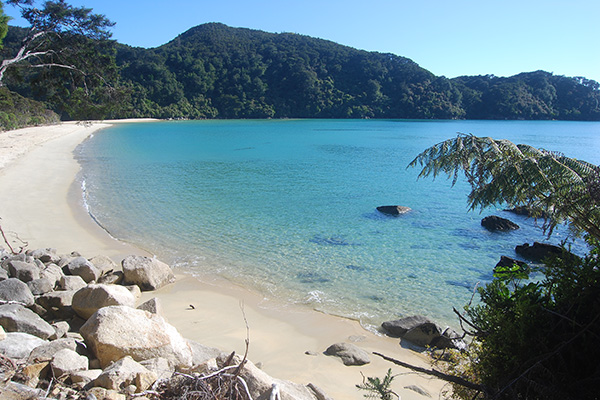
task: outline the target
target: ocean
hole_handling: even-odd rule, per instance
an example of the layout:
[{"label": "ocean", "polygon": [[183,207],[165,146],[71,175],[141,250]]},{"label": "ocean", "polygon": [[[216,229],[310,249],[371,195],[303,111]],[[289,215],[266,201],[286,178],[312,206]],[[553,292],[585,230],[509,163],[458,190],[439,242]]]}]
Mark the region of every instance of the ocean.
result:
[{"label": "ocean", "polygon": [[[539,222],[496,209],[469,211],[467,204],[468,185],[461,179],[453,188],[447,177],[416,179],[420,169],[406,167],[423,150],[460,132],[505,139],[555,151],[596,164],[600,164],[600,122],[517,121],[328,120],[227,120],[223,121],[178,121],[119,124],[98,133],[77,148],[84,199],[91,216],[114,237],[146,249],[166,262],[207,282],[225,280],[261,293],[271,306],[299,305],[358,320],[368,329],[373,329],[384,321],[414,314],[427,315],[443,325],[458,326],[452,308],[460,309],[471,300],[475,287],[491,281],[493,268],[502,255],[518,258],[514,252],[515,245],[536,241],[558,243],[566,238],[566,229],[560,229],[547,241]],[[522,228],[508,233],[489,233],[479,223],[486,215],[498,215],[515,221]],[[375,209],[383,204],[409,206],[412,211],[400,217],[383,216]],[[572,245],[575,252],[585,252],[585,247],[579,240]]]}]

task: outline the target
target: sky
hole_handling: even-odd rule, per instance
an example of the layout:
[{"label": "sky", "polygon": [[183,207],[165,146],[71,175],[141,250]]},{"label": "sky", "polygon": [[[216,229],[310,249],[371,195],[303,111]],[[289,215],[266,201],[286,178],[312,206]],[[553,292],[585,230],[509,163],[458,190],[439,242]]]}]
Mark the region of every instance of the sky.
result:
[{"label": "sky", "polygon": [[[256,29],[274,33],[291,32],[329,40],[363,50],[391,53],[409,58],[433,73],[451,78],[462,75],[483,75],[510,76],[523,72],[542,70],[565,76],[583,76],[600,82],[600,0],[375,0],[367,1],[341,0],[72,0],[66,0],[71,5],[88,7],[117,23],[112,30],[113,39],[125,44],[142,47],[156,47],[168,42],[192,27],[209,22],[220,22],[230,26]],[[14,18],[12,25],[26,26],[16,9],[5,5],[5,13]]]}]

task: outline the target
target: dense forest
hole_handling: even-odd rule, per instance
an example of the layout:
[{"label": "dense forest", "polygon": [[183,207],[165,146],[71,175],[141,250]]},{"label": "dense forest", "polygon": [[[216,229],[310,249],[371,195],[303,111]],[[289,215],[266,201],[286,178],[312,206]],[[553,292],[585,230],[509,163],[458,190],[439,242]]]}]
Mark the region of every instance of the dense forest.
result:
[{"label": "dense forest", "polygon": [[[408,58],[395,55],[357,50],[328,41],[291,33],[276,34],[211,23],[192,28],[165,45],[149,49],[129,47],[112,41],[92,44],[90,63],[94,63],[93,83],[77,76],[77,72],[57,68],[13,69],[5,78],[6,87],[22,96],[43,102],[63,119],[97,119],[141,117],[198,119],[203,118],[394,118],[427,119],[519,119],[600,120],[600,84],[581,77],[565,77],[542,71],[525,73],[505,78],[492,76],[464,76],[452,79],[436,76]],[[26,33],[25,29],[11,27],[4,41],[3,58],[16,52],[20,41]]]}]

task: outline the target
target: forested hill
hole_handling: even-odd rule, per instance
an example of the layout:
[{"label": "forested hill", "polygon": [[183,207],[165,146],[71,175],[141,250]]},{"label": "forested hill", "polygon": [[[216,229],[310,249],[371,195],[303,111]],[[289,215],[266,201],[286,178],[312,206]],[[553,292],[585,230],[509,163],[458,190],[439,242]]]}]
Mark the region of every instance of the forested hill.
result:
[{"label": "forested hill", "polygon": [[[87,98],[79,97],[72,101],[64,99],[76,90],[49,90],[47,80],[41,89],[35,71],[9,80],[8,85],[11,89],[47,102],[65,118],[109,118],[132,117],[185,118],[327,118],[556,119],[600,120],[600,88],[597,82],[579,78],[570,78],[539,71],[503,78],[491,76],[468,76],[451,79],[436,76],[409,59],[395,55],[357,50],[328,41],[290,33],[275,34],[212,23],[192,28],[165,45],[150,49],[137,48],[116,44],[117,82],[111,84],[112,90],[98,90]],[[9,33],[4,45],[10,49],[9,40],[19,35]],[[38,82],[37,88],[28,87],[30,82]]]}]

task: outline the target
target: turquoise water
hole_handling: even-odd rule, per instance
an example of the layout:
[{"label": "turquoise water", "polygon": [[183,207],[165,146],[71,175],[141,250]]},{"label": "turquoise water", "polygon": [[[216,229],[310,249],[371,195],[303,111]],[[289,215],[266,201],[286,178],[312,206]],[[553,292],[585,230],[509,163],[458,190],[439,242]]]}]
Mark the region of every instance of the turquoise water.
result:
[{"label": "turquoise water", "polygon": [[[191,121],[124,124],[103,130],[77,149],[83,170],[85,196],[92,216],[114,237],[142,246],[169,263],[209,281],[217,277],[257,290],[266,297],[287,304],[300,304],[334,314],[358,319],[367,327],[379,325],[382,321],[415,313],[427,315],[443,323],[457,325],[451,309],[468,303],[476,284],[490,281],[492,269],[502,255],[514,256],[515,245],[546,238],[534,221],[498,210],[468,212],[466,200],[468,186],[460,181],[454,188],[446,178],[416,180],[419,170],[405,168],[421,150],[461,132],[507,139],[565,153],[598,164],[600,160],[600,123],[574,122],[330,120],[277,120],[273,121]],[[481,217],[492,214],[507,217],[521,225],[520,231],[493,235],[480,226]],[[399,218],[381,216],[374,207],[391,204],[409,206],[413,211]],[[549,241],[555,244],[565,237],[563,231]]]}]

